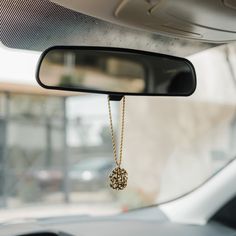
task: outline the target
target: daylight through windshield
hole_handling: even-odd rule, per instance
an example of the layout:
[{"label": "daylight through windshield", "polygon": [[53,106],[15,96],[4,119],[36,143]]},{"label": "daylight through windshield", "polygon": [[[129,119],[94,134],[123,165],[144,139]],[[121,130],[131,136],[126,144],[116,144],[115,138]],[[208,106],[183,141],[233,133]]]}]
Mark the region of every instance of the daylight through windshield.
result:
[{"label": "daylight through windshield", "polygon": [[[115,165],[113,157],[106,96],[43,90],[33,81],[35,67],[40,54],[8,49],[1,45],[1,64],[4,65],[0,73],[0,201],[1,212],[10,218],[17,216],[14,210],[32,207],[38,207],[38,211],[45,215],[56,214],[65,214],[63,210],[65,205],[72,207],[68,213],[79,214],[94,214],[98,215],[113,214],[168,201],[187,193],[200,185],[235,157],[236,121],[235,103],[236,99],[236,62],[233,56],[236,52],[236,45],[232,44],[208,50],[188,57],[196,68],[198,83],[196,92],[193,96],[184,98],[142,97],[127,97],[123,164],[129,173],[129,180],[127,188],[123,191],[115,191],[109,188],[109,174]],[[118,138],[119,116],[119,105],[113,102],[112,107],[115,129]],[[50,206],[57,206],[56,210],[48,210]]]}]

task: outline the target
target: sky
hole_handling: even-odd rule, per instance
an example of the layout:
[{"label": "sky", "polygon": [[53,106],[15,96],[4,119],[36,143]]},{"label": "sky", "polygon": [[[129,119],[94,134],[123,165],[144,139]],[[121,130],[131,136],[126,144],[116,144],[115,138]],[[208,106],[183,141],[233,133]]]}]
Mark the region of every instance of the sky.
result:
[{"label": "sky", "polygon": [[37,83],[35,77],[35,72],[37,64],[40,54],[39,52],[30,51],[30,52],[22,50],[6,48],[1,42],[0,45],[0,82],[16,83],[27,84],[33,84],[37,85]]}]

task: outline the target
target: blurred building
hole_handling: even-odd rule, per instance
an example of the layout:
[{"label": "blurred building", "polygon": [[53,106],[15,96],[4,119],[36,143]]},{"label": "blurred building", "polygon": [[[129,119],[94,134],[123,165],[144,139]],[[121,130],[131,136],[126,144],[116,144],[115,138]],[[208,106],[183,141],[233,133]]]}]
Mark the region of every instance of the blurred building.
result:
[{"label": "blurred building", "polygon": [[[20,199],[27,202],[35,201],[39,198],[41,194],[45,195],[50,194],[50,188],[48,192],[40,192],[36,185],[39,183],[33,183],[33,177],[40,172],[41,178],[60,178],[61,184],[59,185],[55,183],[55,187],[52,191],[62,193],[62,201],[69,201],[69,181],[65,179],[68,175],[68,169],[75,164],[86,158],[93,158],[111,156],[111,146],[107,142],[110,138],[106,128],[106,121],[104,122],[104,114],[95,112],[91,113],[88,118],[79,104],[81,97],[76,93],[46,90],[36,86],[27,84],[5,83],[0,83],[0,197],[0,206],[6,206],[13,198],[13,206],[16,198]],[[85,100],[89,101],[89,96]],[[51,177],[47,177],[50,173]]]}]

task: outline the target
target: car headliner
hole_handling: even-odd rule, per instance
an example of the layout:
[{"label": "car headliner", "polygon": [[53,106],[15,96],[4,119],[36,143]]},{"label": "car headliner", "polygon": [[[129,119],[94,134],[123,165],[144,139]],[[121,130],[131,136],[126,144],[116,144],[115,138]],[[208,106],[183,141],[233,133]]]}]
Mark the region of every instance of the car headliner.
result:
[{"label": "car headliner", "polygon": [[79,45],[102,46],[107,46],[129,48],[144,50],[185,57],[206,49],[218,45],[216,44],[206,43],[183,39],[172,38],[137,30],[127,28],[107,22],[67,9],[47,0],[1,0],[1,29],[0,40],[5,46],[13,48],[33,50],[41,51],[53,45]]}]

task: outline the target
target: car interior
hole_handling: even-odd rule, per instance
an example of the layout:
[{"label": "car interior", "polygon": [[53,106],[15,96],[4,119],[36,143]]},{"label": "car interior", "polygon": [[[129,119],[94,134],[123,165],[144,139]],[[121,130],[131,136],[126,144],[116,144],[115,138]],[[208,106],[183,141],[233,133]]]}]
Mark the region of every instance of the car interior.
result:
[{"label": "car interior", "polygon": [[232,236],[236,234],[236,82],[236,0],[230,0],[75,0],[0,0],[0,236],[59,236],[154,235]]}]

